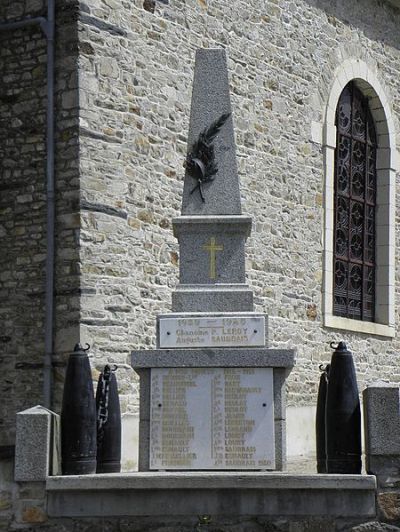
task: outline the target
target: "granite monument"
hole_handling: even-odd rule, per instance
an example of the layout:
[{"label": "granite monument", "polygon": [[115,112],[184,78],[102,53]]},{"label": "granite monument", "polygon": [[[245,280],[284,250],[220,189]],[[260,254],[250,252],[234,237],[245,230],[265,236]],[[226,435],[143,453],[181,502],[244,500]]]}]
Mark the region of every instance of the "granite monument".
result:
[{"label": "granite monument", "polygon": [[245,242],[250,233],[252,222],[251,216],[242,215],[226,57],[224,49],[203,49],[197,51],[196,58],[181,217],[173,219],[173,231],[179,242],[180,258],[180,279],[172,298],[172,313],[157,317],[157,349],[132,352],[132,365],[140,377],[139,470],[281,470],[285,468],[285,380],[294,360],[294,351],[267,348],[267,316],[254,310],[253,293],[245,279]]}]

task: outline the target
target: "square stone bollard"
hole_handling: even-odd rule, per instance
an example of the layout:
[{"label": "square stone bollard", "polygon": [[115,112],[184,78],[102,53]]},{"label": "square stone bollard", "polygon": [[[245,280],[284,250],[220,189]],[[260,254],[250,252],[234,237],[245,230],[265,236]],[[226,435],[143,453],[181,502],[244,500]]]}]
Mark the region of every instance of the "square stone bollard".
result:
[{"label": "square stone bollard", "polygon": [[369,474],[377,475],[378,487],[383,488],[391,488],[399,484],[400,480],[400,406],[399,387],[382,382],[376,382],[367,387],[363,392],[365,427],[365,439],[366,469]]},{"label": "square stone bollard", "polygon": [[45,481],[48,476],[61,474],[60,443],[59,416],[53,412],[39,405],[17,413],[16,430],[15,475],[15,481],[20,482],[41,481]]}]

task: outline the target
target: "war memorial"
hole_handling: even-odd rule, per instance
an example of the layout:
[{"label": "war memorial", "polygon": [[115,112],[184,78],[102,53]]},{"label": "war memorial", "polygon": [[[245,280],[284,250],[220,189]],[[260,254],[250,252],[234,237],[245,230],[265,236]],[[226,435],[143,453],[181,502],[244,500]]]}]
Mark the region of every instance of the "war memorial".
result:
[{"label": "war memorial", "polygon": [[399,494],[400,464],[398,293],[397,229],[400,116],[399,1],[251,0],[92,0],[3,0],[0,4],[0,278],[0,369],[0,530],[167,532],[379,532],[400,530]]},{"label": "war memorial", "polygon": [[[326,467],[321,474],[291,474],[286,472],[286,380],[295,362],[294,349],[268,349],[268,317],[253,311],[253,295],[245,281],[245,242],[251,230],[251,217],[242,214],[236,163],[225,50],[207,49],[197,51],[185,180],[181,216],[173,220],[173,228],[180,247],[180,281],[172,298],[172,313],[157,316],[157,348],[132,352],[131,363],[140,378],[139,471],[130,473],[71,474],[62,463],[65,458],[56,414],[39,407],[18,413],[16,469],[17,482],[46,482],[46,510],[49,518],[107,519],[107,530],[117,530],[125,518],[129,530],[267,530],[271,526],[288,531],[293,521],[303,530],[313,530],[313,526],[331,530],[364,530],[363,525],[368,530],[384,530],[383,525],[372,521],[376,516],[376,480],[383,490],[397,473],[400,420],[390,431],[390,443],[381,444],[382,430],[388,434],[386,411],[380,411],[380,420],[374,409],[381,400],[398,405],[399,398],[394,399],[391,388],[379,384],[366,390],[367,471],[376,474],[361,474],[361,464],[354,468],[329,468],[329,445],[326,446]],[[351,376],[344,374],[338,384],[343,393]],[[343,451],[338,462],[355,461]],[[87,461],[88,457],[74,453],[76,463]],[[72,425],[79,423],[80,414],[77,410]],[[61,438],[69,437],[64,426]],[[336,349],[348,353],[341,343]],[[87,404],[82,395],[77,404]]]},{"label": "war memorial", "polygon": [[[141,410],[139,430],[139,469],[282,469],[285,458],[282,454],[285,437],[285,374],[294,364],[294,351],[266,349],[267,317],[254,312],[252,294],[245,280],[245,242],[251,228],[251,217],[242,215],[225,55],[222,50],[198,51],[193,91],[186,176],[182,207],[182,216],[173,220],[173,228],[180,245],[180,282],[172,296],[172,313],[157,318],[158,350],[132,354],[132,365],[140,373],[140,401],[144,406]],[[177,441],[180,427],[182,431],[182,441]],[[168,440],[170,445],[168,454],[165,444]],[[179,453],[180,448],[187,450],[187,454]]]}]

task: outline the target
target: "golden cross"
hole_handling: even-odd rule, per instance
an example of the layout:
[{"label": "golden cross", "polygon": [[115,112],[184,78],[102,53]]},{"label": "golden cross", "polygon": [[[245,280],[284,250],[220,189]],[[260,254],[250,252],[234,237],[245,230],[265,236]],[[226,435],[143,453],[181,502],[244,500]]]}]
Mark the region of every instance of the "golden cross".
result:
[{"label": "golden cross", "polygon": [[224,248],[223,245],[216,245],[216,238],[214,237],[210,237],[210,243],[202,246],[203,249],[210,252],[210,269],[209,278],[212,279],[216,279],[216,252],[219,251],[223,251]]}]

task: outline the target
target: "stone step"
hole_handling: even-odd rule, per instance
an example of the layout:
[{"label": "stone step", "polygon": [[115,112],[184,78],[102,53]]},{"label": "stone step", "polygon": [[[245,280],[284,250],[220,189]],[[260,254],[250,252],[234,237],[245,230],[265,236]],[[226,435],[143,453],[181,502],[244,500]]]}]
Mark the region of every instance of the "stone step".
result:
[{"label": "stone step", "polygon": [[262,516],[277,517],[321,516],[333,518],[354,517],[358,519],[375,517],[376,513],[375,499],[376,479],[370,475],[295,475],[284,473],[246,472],[175,472],[138,472],[140,473],[75,476],[62,476],[48,477],[46,484],[48,500],[48,515],[54,517],[180,516],[206,515],[219,516]]}]

